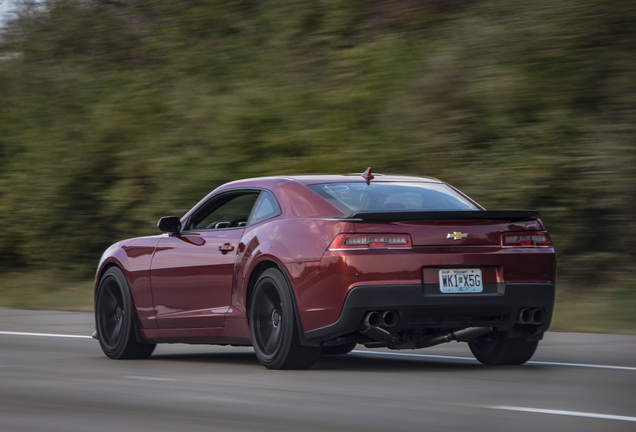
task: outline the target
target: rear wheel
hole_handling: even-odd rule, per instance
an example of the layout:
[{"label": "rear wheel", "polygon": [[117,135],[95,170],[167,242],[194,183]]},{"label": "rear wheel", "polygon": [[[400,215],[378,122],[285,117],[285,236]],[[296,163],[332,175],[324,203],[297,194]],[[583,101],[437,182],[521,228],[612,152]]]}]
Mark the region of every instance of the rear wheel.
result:
[{"label": "rear wheel", "polygon": [[275,269],[267,269],[259,278],[254,289],[249,312],[251,336],[254,349],[259,362],[269,369],[305,369],[311,367],[318,358],[321,352],[320,347],[306,346],[300,344],[294,306],[289,285],[281,272]]},{"label": "rear wheel", "polygon": [[97,334],[101,348],[108,357],[115,359],[136,359],[149,358],[156,345],[139,343],[136,337],[134,325],[135,315],[134,308],[127,282],[120,268],[112,267],[105,272],[100,281],[96,298],[95,313]]},{"label": "rear wheel", "polygon": [[516,338],[514,339],[504,339],[499,336],[488,335],[469,343],[470,349],[476,359],[483,364],[488,365],[520,365],[526,363],[533,355],[538,345],[538,341],[531,342],[527,342],[523,339]]}]

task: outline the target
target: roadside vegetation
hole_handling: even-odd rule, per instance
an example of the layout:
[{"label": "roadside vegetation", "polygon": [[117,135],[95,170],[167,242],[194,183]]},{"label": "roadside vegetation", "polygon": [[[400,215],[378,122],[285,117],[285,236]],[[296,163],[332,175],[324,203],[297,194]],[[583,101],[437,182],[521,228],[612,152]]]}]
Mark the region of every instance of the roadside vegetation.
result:
[{"label": "roadside vegetation", "polygon": [[460,188],[489,209],[538,209],[553,237],[559,260],[559,292],[555,329],[636,332],[636,219],[636,2],[629,0],[573,2],[569,0],[297,0],[48,0],[41,3],[25,2],[18,17],[0,29],[0,215],[0,306],[72,309],[91,308],[91,278],[101,252],[115,240],[154,232],[159,216],[181,214],[213,188],[232,179],[273,174],[361,172],[370,165],[377,172],[436,176]]}]

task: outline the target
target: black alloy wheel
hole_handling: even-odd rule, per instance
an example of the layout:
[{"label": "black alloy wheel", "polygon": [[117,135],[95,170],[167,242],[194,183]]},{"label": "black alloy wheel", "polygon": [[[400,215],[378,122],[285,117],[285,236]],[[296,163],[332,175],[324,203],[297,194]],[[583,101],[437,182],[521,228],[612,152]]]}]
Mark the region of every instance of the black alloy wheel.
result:
[{"label": "black alloy wheel", "polygon": [[259,278],[254,289],[249,310],[249,318],[252,342],[258,361],[270,369],[305,369],[311,367],[320,356],[321,347],[305,346],[300,343],[294,305],[289,285],[283,274],[278,269],[267,269]]},{"label": "black alloy wheel", "polygon": [[127,282],[124,275],[118,267],[112,267],[105,272],[99,283],[95,308],[95,316],[98,340],[103,351],[110,359],[139,359],[148,358],[152,353],[156,345],[137,342],[134,325],[135,316],[134,307]]}]

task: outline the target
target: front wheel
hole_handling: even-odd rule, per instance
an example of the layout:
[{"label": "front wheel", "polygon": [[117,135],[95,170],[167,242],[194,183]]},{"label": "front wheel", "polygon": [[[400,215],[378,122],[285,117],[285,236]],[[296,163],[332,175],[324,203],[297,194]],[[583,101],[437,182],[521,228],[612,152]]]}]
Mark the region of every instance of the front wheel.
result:
[{"label": "front wheel", "polygon": [[148,358],[152,353],[156,345],[139,343],[136,337],[134,325],[135,315],[134,307],[126,279],[120,268],[112,267],[105,272],[100,281],[97,293],[95,309],[95,315],[97,334],[101,348],[108,357],[114,359],[137,359]]},{"label": "front wheel", "polygon": [[481,363],[487,365],[520,365],[526,363],[533,355],[538,345],[538,341],[531,342],[527,342],[523,339],[516,338],[512,339],[506,339],[493,335],[487,335],[469,343],[470,349],[476,359]]},{"label": "front wheel", "polygon": [[266,367],[270,369],[305,369],[311,367],[322,353],[320,347],[306,346],[300,344],[295,314],[295,309],[289,285],[283,274],[276,269],[267,269],[259,278],[254,289],[249,310],[249,317],[252,343],[258,360]]}]

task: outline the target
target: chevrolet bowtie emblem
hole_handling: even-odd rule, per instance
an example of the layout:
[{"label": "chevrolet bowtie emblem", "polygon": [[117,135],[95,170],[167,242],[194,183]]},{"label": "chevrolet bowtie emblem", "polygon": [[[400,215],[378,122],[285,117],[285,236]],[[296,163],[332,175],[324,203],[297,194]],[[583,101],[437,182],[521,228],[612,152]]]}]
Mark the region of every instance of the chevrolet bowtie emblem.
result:
[{"label": "chevrolet bowtie emblem", "polygon": [[457,232],[452,232],[454,233],[449,233],[446,238],[449,239],[458,240],[463,239],[468,237],[468,235],[467,233]]}]

